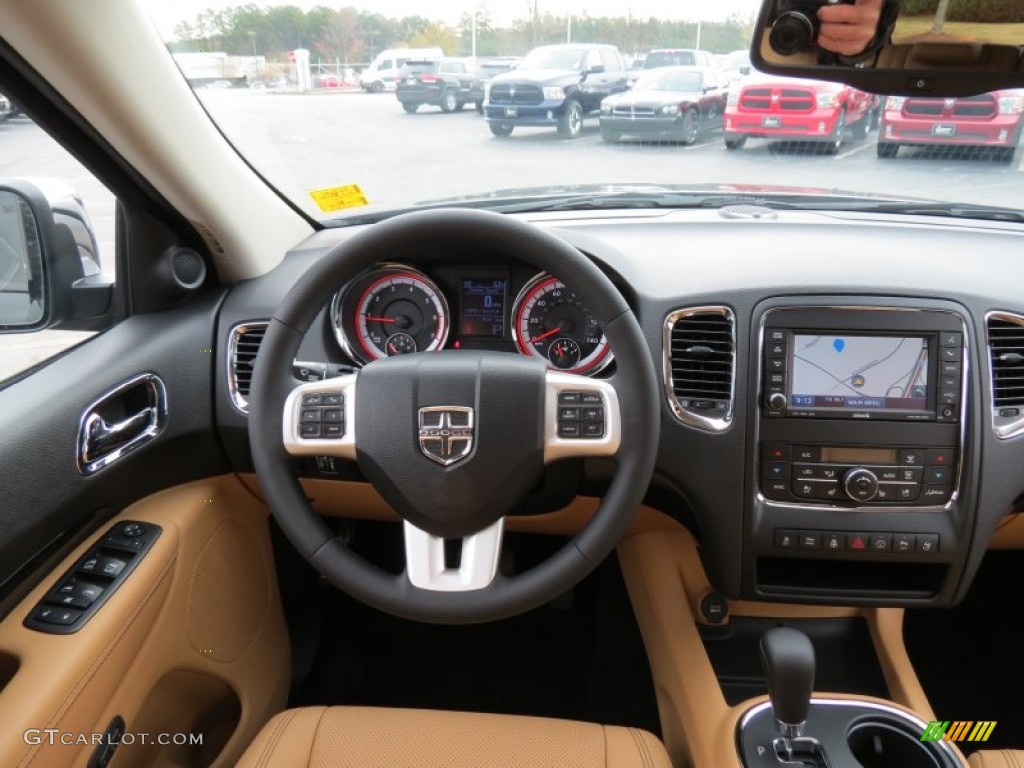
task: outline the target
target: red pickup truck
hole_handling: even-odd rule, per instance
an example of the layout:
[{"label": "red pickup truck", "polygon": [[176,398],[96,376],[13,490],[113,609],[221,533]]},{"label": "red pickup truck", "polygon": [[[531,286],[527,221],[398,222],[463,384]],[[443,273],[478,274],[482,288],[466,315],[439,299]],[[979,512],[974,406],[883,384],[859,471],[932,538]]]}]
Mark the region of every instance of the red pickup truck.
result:
[{"label": "red pickup truck", "polygon": [[818,143],[827,154],[835,154],[846,137],[847,127],[851,130],[853,138],[864,141],[876,123],[879,101],[877,97],[843,84],[805,79],[774,77],[757,77],[744,80],[736,90],[730,92],[723,125],[726,148],[740,149],[749,138],[763,138]]},{"label": "red pickup truck", "polygon": [[1012,162],[1024,122],[1024,90],[997,91],[969,97],[951,98],[889,96],[885,101],[876,152],[880,158],[895,158],[902,146],[990,147],[995,159],[1005,162]]}]

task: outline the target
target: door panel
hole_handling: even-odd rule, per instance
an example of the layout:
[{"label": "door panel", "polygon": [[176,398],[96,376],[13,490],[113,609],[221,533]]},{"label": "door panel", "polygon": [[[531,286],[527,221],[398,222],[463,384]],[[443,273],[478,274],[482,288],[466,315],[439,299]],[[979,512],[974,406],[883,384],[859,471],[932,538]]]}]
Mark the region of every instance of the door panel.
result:
[{"label": "door panel", "polygon": [[[198,297],[176,310],[131,317],[0,391],[0,542],[0,598],[15,597],[30,587],[29,572],[39,569],[47,557],[56,554],[120,509],[150,493],[185,481],[225,471],[227,466],[213,427],[212,390],[215,355],[222,353],[214,344],[215,315],[221,296]],[[166,425],[155,438],[90,476],[80,474],[77,458],[80,421],[88,405],[130,380],[145,373],[155,374],[165,386],[167,407]],[[2,600],[0,616],[9,608],[10,599]]]}]

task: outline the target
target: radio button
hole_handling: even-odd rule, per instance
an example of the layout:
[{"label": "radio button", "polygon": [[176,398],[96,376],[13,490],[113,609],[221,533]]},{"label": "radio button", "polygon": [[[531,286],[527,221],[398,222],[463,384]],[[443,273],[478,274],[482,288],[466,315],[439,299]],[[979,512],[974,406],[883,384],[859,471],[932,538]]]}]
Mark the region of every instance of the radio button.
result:
[{"label": "radio button", "polygon": [[777,357],[779,358],[769,358],[768,360],[767,367],[769,372],[785,372],[785,358]]},{"label": "radio button", "polygon": [[820,459],[820,448],[816,446],[798,446],[794,446],[793,453],[794,460],[798,462],[817,463]]},{"label": "radio button", "polygon": [[932,448],[927,450],[926,454],[927,466],[952,466],[955,459],[955,449],[949,448]]},{"label": "radio button", "polygon": [[954,405],[958,403],[959,399],[959,392],[954,390],[955,391],[944,391],[939,393],[940,401],[942,405]]},{"label": "radio button", "polygon": [[786,330],[769,330],[768,335],[769,341],[774,342],[778,341],[785,342],[786,340]]},{"label": "radio button", "polygon": [[920,448],[912,448],[900,450],[899,455],[899,463],[904,466],[912,466],[919,467],[924,465],[924,459],[926,454],[924,450]]},{"label": "radio button", "polygon": [[768,346],[768,354],[772,356],[784,356],[786,353],[786,346],[785,341],[771,341]]},{"label": "radio button", "polygon": [[948,332],[940,333],[940,345],[943,347],[960,347],[962,344],[962,336],[960,333]]},{"label": "radio button", "polygon": [[940,364],[940,372],[941,376],[951,376],[955,377],[959,380],[961,373],[961,365],[959,359],[955,361],[949,360],[943,360]]},{"label": "radio button", "polygon": [[786,407],[787,403],[787,397],[781,392],[775,392],[770,394],[767,401],[769,407],[772,411],[779,412],[783,411]]},{"label": "radio button", "polygon": [[768,374],[768,384],[772,387],[772,391],[781,391],[785,383],[785,374],[783,373],[773,372]]},{"label": "radio button", "polygon": [[871,501],[878,492],[878,478],[868,469],[861,467],[849,470],[846,474],[843,481],[844,489],[851,499],[861,501]]},{"label": "radio button", "polygon": [[960,382],[958,376],[943,376],[940,380],[940,389],[950,391],[959,390]]},{"label": "radio button", "polygon": [[961,357],[961,349],[958,347],[944,347],[941,351],[941,360],[947,362],[959,361]]}]

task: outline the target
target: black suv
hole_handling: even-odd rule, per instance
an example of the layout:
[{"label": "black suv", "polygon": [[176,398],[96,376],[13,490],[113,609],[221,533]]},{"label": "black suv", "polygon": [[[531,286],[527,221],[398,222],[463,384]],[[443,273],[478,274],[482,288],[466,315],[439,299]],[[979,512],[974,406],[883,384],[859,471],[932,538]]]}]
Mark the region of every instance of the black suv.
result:
[{"label": "black suv", "polygon": [[565,44],[538,47],[532,50],[514,71],[494,77],[488,85],[484,113],[492,133],[498,137],[509,137],[516,126],[556,126],[562,137],[573,138],[580,136],[585,116],[598,116],[602,98],[627,90],[627,72],[617,48],[609,45]]},{"label": "black suv", "polygon": [[396,89],[396,95],[406,112],[414,114],[421,105],[426,104],[440,107],[443,112],[449,113],[461,110],[466,103],[474,103],[479,111],[482,107],[484,95],[483,88],[474,64],[469,59],[445,58],[438,60],[410,60],[403,67]]}]

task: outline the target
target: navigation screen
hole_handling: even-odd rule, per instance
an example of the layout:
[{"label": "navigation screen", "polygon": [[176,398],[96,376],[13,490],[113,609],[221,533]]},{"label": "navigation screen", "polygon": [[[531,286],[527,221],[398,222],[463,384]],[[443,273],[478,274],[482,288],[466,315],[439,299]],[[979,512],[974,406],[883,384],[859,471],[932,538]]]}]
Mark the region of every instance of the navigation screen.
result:
[{"label": "navigation screen", "polygon": [[792,408],[864,410],[928,410],[928,340],[921,337],[824,335],[794,335],[792,339],[793,352],[790,379],[790,404]]},{"label": "navigation screen", "polygon": [[506,281],[502,279],[484,279],[464,278],[461,283],[461,335],[468,336],[504,337],[505,329],[505,311]]}]

